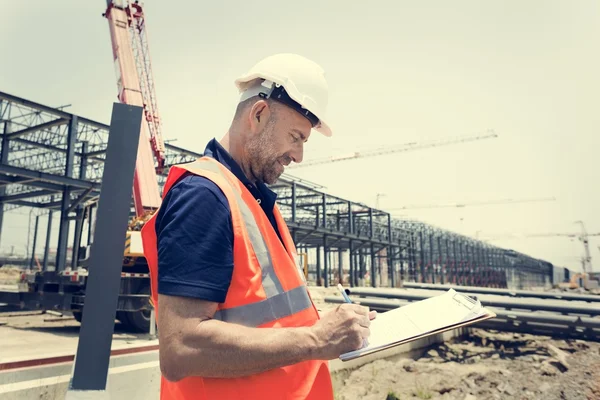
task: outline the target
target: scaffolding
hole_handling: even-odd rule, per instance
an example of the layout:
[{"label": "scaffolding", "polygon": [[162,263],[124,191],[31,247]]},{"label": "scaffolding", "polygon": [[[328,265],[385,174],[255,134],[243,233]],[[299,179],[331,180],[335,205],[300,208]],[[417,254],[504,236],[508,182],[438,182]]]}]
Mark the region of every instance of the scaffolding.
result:
[{"label": "scaffolding", "polygon": [[[520,288],[543,285],[552,278],[552,264],[420,222],[392,218],[390,213],[319,191],[320,187],[285,174],[271,187],[278,195],[278,206],[289,227],[300,257],[305,263],[308,281],[325,286],[336,284],[400,287],[403,282],[446,283],[504,288]],[[55,260],[48,261],[50,242],[48,233],[42,270],[44,274],[58,274],[70,268],[75,269],[81,256],[84,226],[86,220],[88,246],[93,237],[92,222],[100,190],[109,126],[92,120],[5,93],[0,92],[0,129],[2,136],[0,163],[0,240],[4,213],[20,207],[31,207],[46,213],[59,214],[59,232]],[[166,143],[165,168],[157,178],[162,188],[170,166],[195,160],[202,154]],[[35,248],[39,217],[38,212],[33,238],[27,241]],[[48,218],[47,233],[51,230],[52,218]],[[135,215],[132,202],[131,215]]]}]

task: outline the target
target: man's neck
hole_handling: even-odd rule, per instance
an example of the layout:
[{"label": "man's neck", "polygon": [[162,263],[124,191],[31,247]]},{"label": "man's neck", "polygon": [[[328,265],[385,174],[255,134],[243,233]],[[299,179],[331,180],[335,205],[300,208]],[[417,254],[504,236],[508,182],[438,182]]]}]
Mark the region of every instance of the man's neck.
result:
[{"label": "man's neck", "polygon": [[249,169],[244,161],[243,152],[243,145],[237,141],[231,141],[231,135],[229,130],[219,142],[223,148],[227,151],[232,158],[239,166],[246,177],[249,181],[256,185],[256,180],[252,174],[250,173]]}]

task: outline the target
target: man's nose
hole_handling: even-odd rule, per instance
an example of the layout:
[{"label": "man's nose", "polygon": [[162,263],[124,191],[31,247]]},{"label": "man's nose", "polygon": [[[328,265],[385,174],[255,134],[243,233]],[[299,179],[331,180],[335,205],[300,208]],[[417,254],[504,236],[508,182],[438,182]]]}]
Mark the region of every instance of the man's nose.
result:
[{"label": "man's nose", "polygon": [[295,163],[301,163],[303,159],[303,143],[302,143],[294,149],[291,155]]}]

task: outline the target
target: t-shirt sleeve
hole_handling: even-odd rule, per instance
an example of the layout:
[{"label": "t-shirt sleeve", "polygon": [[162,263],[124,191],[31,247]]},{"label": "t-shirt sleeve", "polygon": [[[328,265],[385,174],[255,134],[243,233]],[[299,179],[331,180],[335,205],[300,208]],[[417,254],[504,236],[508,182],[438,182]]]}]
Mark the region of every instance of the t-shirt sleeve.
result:
[{"label": "t-shirt sleeve", "polygon": [[217,302],[224,302],[230,284],[233,271],[233,232],[231,215],[229,205],[225,196],[218,186],[206,178],[194,175],[187,175],[174,185],[165,198],[157,216],[156,227],[158,254],[158,292],[162,294],[188,297]]}]

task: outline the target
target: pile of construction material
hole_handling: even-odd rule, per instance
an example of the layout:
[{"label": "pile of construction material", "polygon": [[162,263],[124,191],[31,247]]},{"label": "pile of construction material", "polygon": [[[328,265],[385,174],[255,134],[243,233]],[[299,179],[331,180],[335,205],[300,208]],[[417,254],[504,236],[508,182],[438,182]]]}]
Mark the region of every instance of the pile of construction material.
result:
[{"label": "pile of construction material", "polygon": [[577,340],[558,340],[545,336],[480,330],[476,329],[467,337],[443,343],[432,347],[419,358],[393,358],[377,360],[351,371],[343,370],[334,374],[336,398],[342,400],[445,399],[449,400],[506,399],[539,399],[552,400],[557,399],[584,400],[600,398],[600,343]]},{"label": "pile of construction material", "polygon": [[13,266],[9,265],[6,265],[0,268],[0,285],[16,285],[19,281],[20,276],[22,271],[20,267]]},{"label": "pile of construction material", "polygon": [[[504,331],[563,337],[573,339],[600,340],[600,296],[565,293],[555,293],[507,290],[456,286],[454,289],[481,301],[483,305],[496,313],[498,317],[478,323],[476,327]],[[350,289],[350,296],[353,300],[378,311],[383,312],[407,305],[411,302],[418,301],[442,294],[444,290],[448,290],[451,286],[421,284],[410,288],[397,289],[385,288],[381,289],[360,287]],[[338,304],[343,302],[342,296],[324,296],[324,302]]]}]

